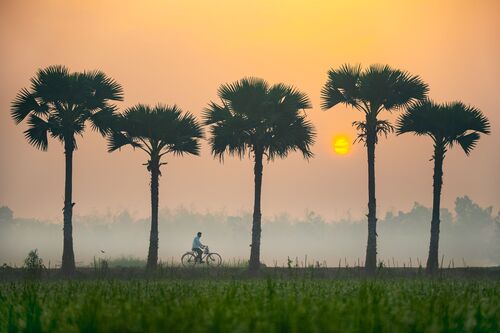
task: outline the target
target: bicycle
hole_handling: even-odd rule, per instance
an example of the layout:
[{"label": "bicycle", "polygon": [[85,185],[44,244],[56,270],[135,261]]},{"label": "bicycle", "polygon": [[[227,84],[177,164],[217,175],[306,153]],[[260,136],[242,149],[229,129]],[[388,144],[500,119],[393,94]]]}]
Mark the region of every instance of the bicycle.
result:
[{"label": "bicycle", "polygon": [[197,265],[197,264],[201,264],[205,263],[209,266],[216,267],[220,266],[222,263],[222,259],[219,254],[214,252],[210,252],[208,246],[206,246],[203,252],[201,262],[197,258],[197,253],[194,251],[189,251],[184,254],[181,258],[182,265],[185,267],[193,267]]}]

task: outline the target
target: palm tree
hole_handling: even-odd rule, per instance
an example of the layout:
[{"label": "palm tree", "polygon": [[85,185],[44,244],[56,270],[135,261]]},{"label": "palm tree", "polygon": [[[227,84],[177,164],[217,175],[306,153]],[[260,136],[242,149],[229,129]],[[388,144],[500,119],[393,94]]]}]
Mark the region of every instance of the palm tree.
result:
[{"label": "palm tree", "polygon": [[147,270],[153,270],[157,267],[158,257],[158,212],[160,167],[166,163],[162,162],[162,157],[167,154],[180,155],[188,154],[199,155],[200,146],[199,139],[203,137],[203,132],[195,117],[188,112],[184,112],[176,106],[167,106],[159,104],[153,107],[139,104],[125,110],[123,114],[117,117],[108,141],[109,153],[127,145],[140,149],[148,154],[149,160],[145,164],[150,173],[151,205],[151,220],[150,239],[147,263]]},{"label": "palm tree", "polygon": [[337,69],[331,69],[328,73],[328,79],[321,91],[322,109],[327,110],[339,104],[350,106],[364,113],[365,120],[352,123],[359,133],[356,141],[363,142],[367,148],[368,170],[368,234],[365,267],[369,274],[373,274],[376,268],[377,260],[377,235],[376,228],[377,224],[376,211],[375,182],[375,147],[378,142],[378,137],[382,134],[386,136],[394,129],[389,121],[378,119],[381,112],[385,110],[391,112],[408,106],[426,96],[428,89],[427,85],[418,77],[397,69],[392,68],[386,65],[372,65],[363,71],[360,65],[354,66],[345,64]]},{"label": "palm tree", "polygon": [[123,94],[122,87],[116,82],[100,71],[70,72],[65,66],[51,66],[44,69],[40,69],[31,80],[30,89],[22,88],[12,104],[11,114],[17,125],[27,118],[28,128],[24,133],[28,142],[35,147],[46,152],[48,145],[48,135],[64,144],[65,154],[65,189],[63,214],[64,218],[62,270],[66,274],[72,274],[75,270],[72,230],[72,213],[74,204],[72,200],[72,163],[73,153],[77,148],[76,135],[82,135],[88,121],[92,129],[97,131],[103,136],[108,133],[110,120],[114,117],[115,107],[108,101],[121,101]]},{"label": "palm tree", "polygon": [[428,258],[426,269],[428,273],[434,273],[438,268],[438,257],[440,222],[440,204],[443,170],[443,163],[447,150],[458,144],[468,156],[480,138],[480,133],[490,134],[490,125],[488,120],[481,111],[471,106],[467,106],[460,102],[445,104],[436,104],[428,99],[412,106],[399,117],[397,123],[397,135],[410,132],[416,135],[427,135],[433,140],[434,146],[433,204],[431,224],[431,233]]},{"label": "palm tree", "polygon": [[261,211],[261,194],[263,163],[264,155],[269,162],[277,158],[286,158],[290,151],[300,151],[307,160],[313,156],[310,147],[314,142],[315,133],[312,125],[301,110],[311,108],[311,104],[307,95],[290,86],[283,84],[277,84],[270,86],[266,81],[256,78],[244,78],[236,82],[221,85],[217,93],[222,103],[211,102],[204,113],[204,124],[210,126],[211,135],[209,140],[213,155],[223,161],[224,154],[236,155],[241,159],[247,154],[253,154],[254,164],[254,200],[252,238],[249,267],[250,271],[257,271],[260,267]]}]

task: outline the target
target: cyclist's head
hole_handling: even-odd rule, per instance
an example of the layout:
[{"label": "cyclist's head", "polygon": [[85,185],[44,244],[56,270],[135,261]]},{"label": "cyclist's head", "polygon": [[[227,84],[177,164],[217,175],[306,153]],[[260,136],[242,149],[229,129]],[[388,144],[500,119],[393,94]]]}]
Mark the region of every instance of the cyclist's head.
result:
[{"label": "cyclist's head", "polygon": [[199,231],[197,234],[198,237],[201,237],[202,235],[201,231],[200,233]]}]

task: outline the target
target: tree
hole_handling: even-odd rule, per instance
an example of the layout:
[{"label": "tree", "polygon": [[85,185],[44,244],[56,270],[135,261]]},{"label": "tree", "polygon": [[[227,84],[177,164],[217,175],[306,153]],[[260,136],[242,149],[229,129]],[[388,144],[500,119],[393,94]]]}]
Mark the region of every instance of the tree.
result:
[{"label": "tree", "polygon": [[447,104],[437,104],[429,100],[425,100],[413,105],[398,118],[397,125],[397,134],[412,133],[419,136],[426,135],[432,139],[434,146],[434,152],[433,156],[434,164],[433,187],[433,202],[431,224],[431,233],[428,258],[426,269],[428,273],[434,273],[438,268],[438,257],[440,222],[440,202],[443,172],[443,163],[447,150],[458,144],[464,151],[466,155],[470,154],[480,138],[480,133],[490,134],[490,125],[488,120],[481,111],[471,106],[467,106],[460,102],[455,102]]},{"label": "tree", "polygon": [[72,215],[74,203],[72,199],[72,185],[73,153],[77,148],[76,136],[84,133],[87,123],[90,123],[91,128],[104,136],[109,132],[109,124],[115,113],[115,107],[108,102],[122,100],[123,92],[120,85],[100,71],[70,72],[65,66],[51,66],[44,69],[40,69],[31,80],[31,85],[29,89],[23,88],[13,102],[11,114],[17,125],[27,118],[28,128],[24,133],[28,142],[35,147],[46,152],[48,145],[48,135],[64,144],[65,162],[65,186],[63,216],[64,216],[62,270],[66,274],[72,274],[75,270],[72,230]]},{"label": "tree", "polygon": [[4,222],[11,223],[13,219],[13,211],[7,206],[1,206],[0,209],[0,222]]},{"label": "tree", "polygon": [[477,203],[473,202],[466,194],[464,197],[457,197],[455,201],[455,212],[457,217],[456,222],[458,225],[467,226],[473,223],[477,228],[478,224],[483,224],[487,225],[490,224],[493,218],[492,215],[493,207],[491,206],[484,208],[480,207]]},{"label": "tree", "polygon": [[354,66],[345,64],[337,69],[328,70],[328,79],[321,91],[322,109],[327,110],[339,104],[344,104],[364,113],[365,119],[361,121],[357,121],[352,124],[360,133],[355,141],[363,142],[367,149],[368,171],[368,235],[365,266],[368,273],[372,274],[376,271],[377,259],[377,228],[375,185],[375,147],[378,142],[378,137],[382,134],[386,136],[394,130],[389,121],[377,119],[383,110],[391,112],[399,109],[403,109],[426,96],[428,89],[427,85],[417,76],[413,76],[406,72],[386,66],[372,65],[363,71],[360,65]]},{"label": "tree", "polygon": [[312,124],[306,120],[306,116],[303,110],[311,108],[311,104],[307,95],[290,86],[281,83],[270,86],[266,81],[256,78],[244,78],[236,82],[221,85],[217,93],[222,103],[211,102],[204,113],[204,123],[210,126],[210,142],[212,154],[222,162],[225,154],[242,158],[247,154],[253,154],[254,166],[254,200],[252,238],[249,267],[250,271],[257,271],[260,267],[261,211],[261,197],[263,162],[264,155],[269,162],[277,158],[286,158],[291,151],[300,151],[306,160],[313,156],[310,147],[314,142],[315,133]]},{"label": "tree", "polygon": [[182,155],[186,154],[199,155],[200,146],[199,141],[203,136],[201,127],[193,115],[180,109],[176,106],[167,106],[159,104],[153,107],[139,104],[125,110],[123,114],[117,117],[108,141],[109,153],[127,145],[140,149],[147,153],[149,158],[146,165],[151,177],[150,187],[151,191],[151,222],[150,239],[147,263],[147,270],[153,270],[157,267],[158,257],[158,212],[160,167],[166,163],[162,161],[163,156],[170,153],[174,155]]}]

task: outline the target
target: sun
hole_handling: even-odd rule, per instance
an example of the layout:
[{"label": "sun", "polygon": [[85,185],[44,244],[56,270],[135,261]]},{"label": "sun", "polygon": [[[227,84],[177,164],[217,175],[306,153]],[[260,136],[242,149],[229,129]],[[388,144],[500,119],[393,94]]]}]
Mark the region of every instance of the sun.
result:
[{"label": "sun", "polygon": [[345,155],[349,153],[350,151],[350,142],[349,138],[345,135],[339,135],[334,137],[333,142],[333,149],[336,154],[341,155]]}]

